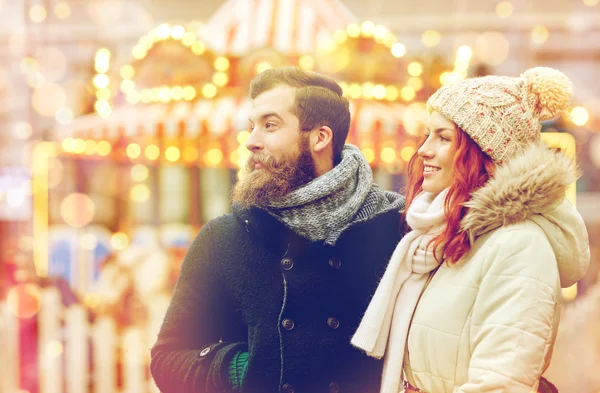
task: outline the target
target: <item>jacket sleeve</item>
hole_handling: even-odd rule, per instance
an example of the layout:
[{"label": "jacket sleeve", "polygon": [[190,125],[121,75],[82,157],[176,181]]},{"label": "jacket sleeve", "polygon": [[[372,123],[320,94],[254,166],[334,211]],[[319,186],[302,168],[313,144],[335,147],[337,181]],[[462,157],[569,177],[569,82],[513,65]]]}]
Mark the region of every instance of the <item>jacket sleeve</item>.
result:
[{"label": "jacket sleeve", "polygon": [[232,357],[241,350],[247,350],[246,338],[243,334],[242,324],[236,310],[231,305],[220,274],[215,268],[217,264],[213,254],[214,242],[211,238],[211,227],[213,223],[209,223],[201,230],[185,256],[174,292],[155,345],[151,351],[151,374],[156,384],[162,393],[202,393],[225,392],[230,390],[227,370]]},{"label": "jacket sleeve", "polygon": [[470,331],[470,344],[471,356],[468,367],[468,382],[455,388],[453,393],[505,393],[530,393],[536,391],[540,377],[549,363],[558,320],[560,294],[557,263],[550,244],[544,233],[531,227],[514,230],[507,230],[500,234],[494,243],[489,245],[490,258],[482,265],[482,279],[473,310]]}]

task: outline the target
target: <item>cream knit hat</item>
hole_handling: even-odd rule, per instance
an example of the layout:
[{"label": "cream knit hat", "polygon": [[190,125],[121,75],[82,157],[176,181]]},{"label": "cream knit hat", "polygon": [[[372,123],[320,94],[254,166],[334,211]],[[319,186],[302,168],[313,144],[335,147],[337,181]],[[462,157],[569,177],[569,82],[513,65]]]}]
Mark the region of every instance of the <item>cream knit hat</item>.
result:
[{"label": "cream knit hat", "polygon": [[518,78],[498,76],[490,76],[466,79],[454,85],[442,87],[428,99],[427,106],[429,112],[437,111],[456,124],[470,136],[498,165],[523,151],[529,145],[540,140],[541,121],[548,120],[558,116],[570,103],[573,92],[572,84],[566,75],[555,69],[544,67],[538,67],[527,70]]}]

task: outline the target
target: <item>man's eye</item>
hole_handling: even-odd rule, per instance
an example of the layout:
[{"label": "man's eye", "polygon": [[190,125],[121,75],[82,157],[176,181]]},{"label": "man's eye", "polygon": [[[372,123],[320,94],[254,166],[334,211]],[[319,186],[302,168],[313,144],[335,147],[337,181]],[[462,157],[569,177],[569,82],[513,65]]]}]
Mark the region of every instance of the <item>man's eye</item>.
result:
[{"label": "man's eye", "polygon": [[275,127],[275,124],[270,122],[268,122],[267,124],[266,122],[265,128],[269,129],[270,128]]}]

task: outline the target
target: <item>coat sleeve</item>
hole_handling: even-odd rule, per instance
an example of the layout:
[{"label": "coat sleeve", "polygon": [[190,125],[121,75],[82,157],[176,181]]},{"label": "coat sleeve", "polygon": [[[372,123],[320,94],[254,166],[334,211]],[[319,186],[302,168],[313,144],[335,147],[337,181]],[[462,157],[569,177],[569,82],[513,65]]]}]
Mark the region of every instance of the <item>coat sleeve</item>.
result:
[{"label": "coat sleeve", "polygon": [[162,393],[202,393],[225,392],[230,390],[227,369],[231,359],[238,351],[247,350],[246,338],[243,334],[242,323],[235,309],[231,305],[220,274],[214,266],[218,266],[213,255],[214,242],[211,238],[211,222],[201,230],[185,256],[174,292],[155,345],[151,351],[151,373],[156,384]]},{"label": "coat sleeve", "polygon": [[555,325],[558,320],[560,293],[557,263],[550,244],[544,233],[531,227],[515,230],[505,230],[489,247],[490,258],[482,265],[482,278],[477,298],[474,304],[470,332],[470,344],[471,356],[468,367],[468,382],[455,388],[453,393],[530,393],[536,391],[540,377],[548,365],[556,332]]}]

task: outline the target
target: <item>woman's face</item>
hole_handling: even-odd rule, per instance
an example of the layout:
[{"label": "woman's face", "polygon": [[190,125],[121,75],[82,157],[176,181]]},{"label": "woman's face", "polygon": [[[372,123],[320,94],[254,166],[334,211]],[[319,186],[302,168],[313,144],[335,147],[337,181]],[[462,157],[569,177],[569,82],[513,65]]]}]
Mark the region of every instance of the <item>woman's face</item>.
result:
[{"label": "woman's face", "polygon": [[453,147],[453,141],[455,137],[455,124],[447,119],[439,112],[433,111],[430,116],[427,126],[425,143],[419,148],[417,153],[423,161],[424,166],[423,181],[422,187],[423,191],[437,194],[449,187],[452,181],[452,175],[454,154]]}]

